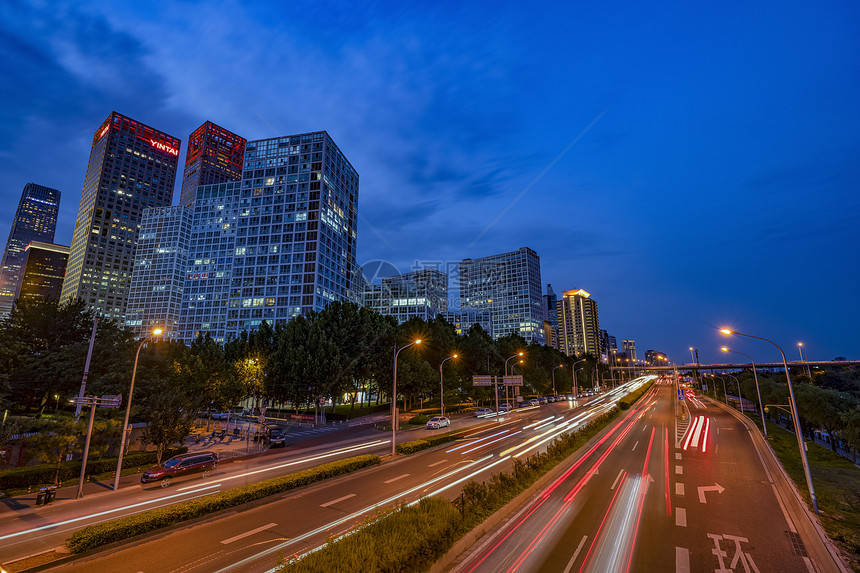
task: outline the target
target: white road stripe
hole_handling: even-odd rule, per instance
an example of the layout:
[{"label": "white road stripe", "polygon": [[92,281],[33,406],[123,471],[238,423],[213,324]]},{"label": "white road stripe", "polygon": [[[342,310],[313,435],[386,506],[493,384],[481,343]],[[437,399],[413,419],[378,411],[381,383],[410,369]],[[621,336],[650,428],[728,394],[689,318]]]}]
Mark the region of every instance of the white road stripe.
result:
[{"label": "white road stripe", "polygon": [[614,490],[624,471],[625,470],[621,469],[618,474],[610,489]]},{"label": "white road stripe", "polygon": [[681,460],[682,458],[682,454],[680,452],[676,452],[675,455],[675,459],[677,460]]},{"label": "white road stripe", "polygon": [[357,494],[353,493],[347,495],[340,498],[335,499],[320,505],[320,507],[328,507],[356,496]]},{"label": "white road stripe", "polygon": [[277,525],[276,523],[270,523],[263,526],[246,532],[219,542],[226,545],[245,538],[255,534],[273,527]]},{"label": "white road stripe", "polygon": [[686,548],[676,547],[676,573],[690,573],[690,567],[689,550]]},{"label": "white road stripe", "polygon": [[399,476],[392,478],[383,482],[386,484],[389,484],[409,476],[410,474],[406,473],[408,474],[403,474]]},{"label": "white road stripe", "polygon": [[570,560],[565,569],[563,573],[569,573],[571,569],[587,538],[587,536],[583,536],[583,537]]},{"label": "white road stripe", "polygon": [[633,447],[631,451],[635,451],[635,450],[638,445],[639,441],[637,440]]},{"label": "white road stripe", "polygon": [[684,483],[677,482],[676,485],[675,490],[675,494],[679,496],[684,496],[685,494],[685,487]]},{"label": "white road stripe", "polygon": [[447,459],[443,459],[443,460],[428,465],[428,467],[434,467],[444,463],[448,460]]},{"label": "white road stripe", "polygon": [[685,527],[687,526],[686,509],[680,507],[676,507],[676,526]]},{"label": "white road stripe", "polygon": [[679,465],[676,465],[675,468],[675,474],[678,475],[682,475],[683,473],[683,467]]}]

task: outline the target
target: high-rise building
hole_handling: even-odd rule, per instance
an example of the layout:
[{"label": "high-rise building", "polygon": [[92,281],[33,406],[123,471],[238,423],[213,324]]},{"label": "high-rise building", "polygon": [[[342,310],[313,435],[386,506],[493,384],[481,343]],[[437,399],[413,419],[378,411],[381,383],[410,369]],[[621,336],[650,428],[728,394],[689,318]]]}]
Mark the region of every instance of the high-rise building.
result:
[{"label": "high-rise building", "polygon": [[580,356],[587,353],[596,357],[600,357],[599,325],[597,305],[588,292],[582,289],[564,291],[562,299],[557,301],[558,331],[558,348],[568,356]]},{"label": "high-rise building", "polygon": [[461,310],[484,310],[490,312],[493,320],[493,335],[496,339],[512,334],[519,334],[529,341],[543,343],[545,339],[543,330],[544,316],[540,270],[540,259],[536,252],[525,246],[516,251],[475,259],[465,259],[458,264]]},{"label": "high-rise building", "polygon": [[654,350],[645,350],[645,360],[649,365],[658,366],[665,366],[670,364],[666,359],[667,355],[660,351]]},{"label": "high-rise building", "polygon": [[235,244],[226,334],[229,340],[244,330],[256,330],[264,319],[271,323],[285,322],[295,316],[321,310],[330,302],[340,300],[358,302],[356,252],[357,208],[359,176],[326,131],[321,131],[247,142]]},{"label": "high-rise building", "polygon": [[180,308],[185,280],[191,229],[192,207],[183,205],[149,208],[144,210],[141,221],[125,314],[125,325],[133,330],[139,339],[149,336],[154,328],[160,327],[167,338],[178,338]]},{"label": "high-rise building", "polygon": [[233,268],[233,263],[242,184],[238,182],[228,182],[198,187],[193,204],[192,228],[182,301],[179,338],[190,344],[197,336],[207,334],[218,343],[224,343],[226,339],[228,304]]},{"label": "high-rise building", "polygon": [[441,312],[448,311],[448,275],[436,269],[428,268],[381,279],[381,285],[370,284],[365,286],[362,298],[363,305],[383,315],[394,316],[400,324],[414,317],[428,321],[433,319]]},{"label": "high-rise building", "polygon": [[0,266],[0,319],[5,318],[12,309],[22,274],[26,246],[33,241],[52,243],[54,239],[61,191],[32,183],[27,183],[23,190],[16,213],[11,225],[9,236]]},{"label": "high-rise building", "polygon": [[552,288],[551,284],[547,283],[547,293],[542,296],[544,313],[545,313],[544,320],[548,322],[554,327],[558,326],[556,305],[557,297]]},{"label": "high-rise building", "polygon": [[464,310],[450,311],[441,312],[438,316],[442,318],[452,325],[457,335],[467,335],[472,325],[478,325],[491,337],[493,337],[493,325],[492,316],[489,311],[473,310]]},{"label": "high-rise building", "polygon": [[59,300],[65,273],[69,251],[70,247],[34,241],[26,247],[21,279],[15,297],[17,305],[24,301],[40,301],[48,299]]},{"label": "high-rise building", "polygon": [[631,362],[631,363],[635,363],[636,359],[637,359],[636,354],[635,341],[631,340],[622,340],[622,350],[625,355]]},{"label": "high-rise building", "polygon": [[179,139],[113,111],[95,133],[79,207],[61,299],[80,298],[99,313],[109,318],[123,320],[141,219],[144,208],[170,206],[176,174],[180,143]]},{"label": "high-rise building", "polygon": [[246,140],[239,136],[211,122],[207,121],[192,133],[188,142],[179,205],[188,205],[195,199],[198,186],[241,180]]}]

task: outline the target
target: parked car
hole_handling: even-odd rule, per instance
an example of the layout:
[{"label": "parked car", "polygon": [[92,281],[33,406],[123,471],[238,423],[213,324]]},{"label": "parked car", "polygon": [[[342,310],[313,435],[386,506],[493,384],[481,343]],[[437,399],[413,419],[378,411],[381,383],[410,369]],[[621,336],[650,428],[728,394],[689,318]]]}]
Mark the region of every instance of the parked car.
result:
[{"label": "parked car", "polygon": [[210,417],[214,420],[227,420],[231,418],[231,413],[227,412],[220,412],[216,413],[212,413]]},{"label": "parked car", "polygon": [[205,477],[218,466],[218,456],[216,452],[206,451],[204,452],[180,454],[148,469],[141,477],[141,483],[161,482],[161,487],[168,487],[173,480],[199,473]]},{"label": "parked car", "polygon": [[575,399],[575,395],[573,394],[568,394],[566,397],[567,400],[570,401],[574,400]]},{"label": "parked car", "polygon": [[502,412],[506,412],[511,411],[512,407],[509,403],[504,403],[499,406],[499,411]]},{"label": "parked car", "polygon": [[443,427],[450,426],[450,421],[447,417],[441,416],[435,416],[426,423],[426,427],[429,429],[437,429]]},{"label": "parked car", "polygon": [[270,448],[279,447],[285,447],[286,443],[286,436],[280,427],[275,424],[263,424],[261,427],[263,441],[268,444]]},{"label": "parked car", "polygon": [[485,417],[491,415],[495,413],[492,409],[488,408],[480,408],[475,411],[475,417]]}]

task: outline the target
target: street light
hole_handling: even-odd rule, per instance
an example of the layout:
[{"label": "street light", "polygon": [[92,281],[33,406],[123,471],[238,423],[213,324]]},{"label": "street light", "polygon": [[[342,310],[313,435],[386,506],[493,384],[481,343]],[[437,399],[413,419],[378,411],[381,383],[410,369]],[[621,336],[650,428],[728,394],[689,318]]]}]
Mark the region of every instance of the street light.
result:
[{"label": "street light", "polygon": [[761,337],[740,333],[724,327],[720,332],[726,335],[734,335],[757,339],[770,343],[778,349],[783,359],[784,369],[789,392],[790,404],[793,413],[792,417],[804,472],[814,511],[817,515],[819,513],[817,501],[812,481],[810,470],[800,426],[798,412],[786,359],[782,348],[774,342],[768,339]]},{"label": "street light", "polygon": [[738,391],[738,393],[739,407],[735,409],[737,409],[742,412],[743,412],[743,408],[742,401],[743,398],[741,392],[741,388],[738,379],[733,375],[729,373],[725,372],[724,374],[734,379],[737,385]]},{"label": "street light", "polygon": [[416,339],[416,340],[395,350],[394,358],[393,375],[392,409],[392,456],[396,455],[396,441],[397,419],[396,390],[397,384],[397,359],[400,352],[405,349],[417,344],[421,344],[421,339]]},{"label": "street light", "polygon": [[155,337],[161,335],[163,331],[161,328],[154,328],[151,335],[141,341],[136,353],[133,369],[124,422],[122,427],[118,461],[114,482],[113,491],[118,491],[123,457],[128,430],[129,419],[137,367],[140,352],[143,346],[149,341]]},{"label": "street light", "polygon": [[442,360],[439,367],[440,371],[440,415],[444,417],[444,403],[443,376],[443,364],[449,360],[458,358],[458,354],[454,354]]},{"label": "street light", "polygon": [[573,373],[572,373],[574,389],[572,390],[576,393],[578,393],[577,387],[578,388],[576,380],[576,365],[587,360],[588,359],[584,358],[578,361],[577,361],[572,365],[572,369]]},{"label": "street light", "polygon": [[[800,356],[801,364],[802,367],[804,365],[804,361],[802,349],[803,349],[803,344],[802,342],[798,342],[797,344]],[[811,378],[811,373],[810,368],[808,362],[806,364],[807,375]]]},{"label": "street light", "polygon": [[557,396],[555,381],[554,376],[555,370],[559,368],[563,368],[563,364],[560,365],[555,367],[554,367],[552,371],[553,397]]},{"label": "street light", "polygon": [[756,388],[759,406],[760,407],[759,411],[762,417],[762,422],[765,438],[768,439],[766,424],[760,390],[755,363],[751,356],[747,354],[733,350],[725,346],[721,347],[722,352],[731,352],[736,354],[743,355],[750,359],[752,366]]},{"label": "street light", "polygon": [[724,401],[728,407],[727,392],[725,381],[723,377],[712,373],[711,376],[718,378],[721,380],[724,387]]}]

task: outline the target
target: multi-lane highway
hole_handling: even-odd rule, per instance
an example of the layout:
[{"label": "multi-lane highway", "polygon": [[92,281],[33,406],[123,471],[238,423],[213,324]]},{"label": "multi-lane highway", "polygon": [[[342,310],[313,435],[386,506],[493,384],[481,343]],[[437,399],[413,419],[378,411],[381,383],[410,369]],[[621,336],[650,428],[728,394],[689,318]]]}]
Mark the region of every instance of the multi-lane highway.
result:
[{"label": "multi-lane highway", "polygon": [[691,396],[689,418],[676,424],[676,394],[671,385],[657,385],[645,398],[524,507],[473,547],[452,569],[458,573],[489,572],[541,572],[674,571],[678,573],[704,571],[757,573],[767,571],[794,572],[832,571],[838,569],[774,465],[763,457],[764,445],[733,413]]},{"label": "multi-lane highway", "polygon": [[[471,420],[464,438],[443,448],[389,461],[378,467],[232,510],[95,555],[57,566],[57,571],[211,571],[222,570],[265,571],[271,568],[279,555],[300,554],[322,544],[328,537],[343,532],[378,508],[431,495],[455,497],[466,480],[510,468],[515,458],[545,449],[556,434],[570,431],[613,407],[613,402],[629,388],[623,388],[587,400],[556,403],[523,409],[501,419]],[[128,512],[137,512],[197,497],[346,456],[367,453],[382,453],[390,448],[387,434],[369,432],[320,447],[298,450],[287,455],[225,466],[207,479],[195,479],[166,489],[130,487],[115,494],[109,493],[69,505],[28,513],[28,517],[0,515],[0,559],[5,561],[61,545],[70,532],[86,524],[110,519]],[[453,429],[467,425],[467,420],[455,420]]]}]

